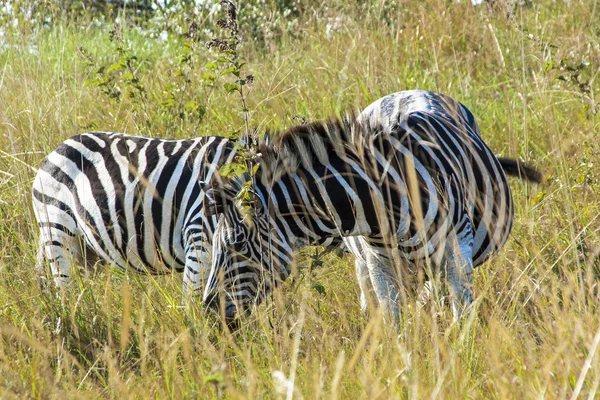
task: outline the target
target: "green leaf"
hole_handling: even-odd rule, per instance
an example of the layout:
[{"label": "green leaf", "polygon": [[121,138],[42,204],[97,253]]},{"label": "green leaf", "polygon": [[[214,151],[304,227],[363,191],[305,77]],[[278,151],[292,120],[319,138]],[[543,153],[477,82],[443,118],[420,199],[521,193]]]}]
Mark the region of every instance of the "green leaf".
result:
[{"label": "green leaf", "polygon": [[218,65],[216,63],[212,62],[207,62],[204,67],[210,70],[214,70],[218,69]]},{"label": "green leaf", "polygon": [[204,81],[214,82],[217,78],[216,74],[212,73],[203,73],[200,78]]},{"label": "green leaf", "polygon": [[201,106],[199,106],[190,113],[192,113],[196,114],[194,115],[201,120],[206,114],[206,108]]},{"label": "green leaf", "polygon": [[110,66],[106,72],[109,73],[113,71],[119,70],[124,68],[126,67],[126,63],[124,61],[120,61],[116,63],[115,63]]},{"label": "green leaf", "polygon": [[212,373],[214,374],[207,375],[203,377],[203,383],[206,384],[219,384],[224,382],[224,378],[222,374],[220,373]]},{"label": "green leaf", "polygon": [[312,288],[316,291],[321,295],[325,295],[326,294],[326,290],[324,286],[323,285],[319,283],[314,283],[316,284],[313,284]]},{"label": "green leaf", "polygon": [[191,55],[189,54],[185,54],[187,55],[182,55],[179,61],[179,65],[188,63],[191,59]]},{"label": "green leaf", "polygon": [[229,93],[240,90],[239,89],[239,85],[234,83],[225,83],[223,86],[226,92]]},{"label": "green leaf", "polygon": [[90,85],[98,86],[98,83],[101,81],[97,78],[93,78],[86,80],[84,83],[84,87],[86,87]]},{"label": "green leaf", "polygon": [[174,99],[170,98],[164,100],[159,103],[162,107],[167,108],[171,108],[173,107],[175,103]]},{"label": "green leaf", "polygon": [[163,92],[171,93],[177,89],[177,85],[170,83],[166,83],[164,87],[163,88]]},{"label": "green leaf", "polygon": [[221,74],[223,76],[230,74],[234,74],[235,76],[239,76],[239,74],[240,70],[238,68],[234,67],[230,67],[223,71]]},{"label": "green leaf", "polygon": [[545,63],[545,71],[547,72],[554,68],[556,65],[556,63],[552,60],[551,60]]},{"label": "green leaf", "polygon": [[195,101],[189,101],[185,103],[184,108],[187,112],[194,112],[199,109],[199,104]]},{"label": "green leaf", "polygon": [[544,191],[540,191],[537,195],[533,197],[530,201],[531,204],[536,204],[542,201],[546,196],[546,192]]},{"label": "green leaf", "polygon": [[245,164],[241,163],[233,163],[229,164],[225,164],[221,166],[219,170],[220,174],[220,175],[225,177],[230,178],[234,176],[240,175],[246,172],[247,168]]}]

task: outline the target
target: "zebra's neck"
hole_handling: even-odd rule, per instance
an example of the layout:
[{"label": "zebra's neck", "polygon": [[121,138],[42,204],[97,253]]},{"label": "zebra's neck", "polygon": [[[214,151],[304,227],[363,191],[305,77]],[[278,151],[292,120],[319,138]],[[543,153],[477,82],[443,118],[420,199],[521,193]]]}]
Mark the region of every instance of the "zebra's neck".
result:
[{"label": "zebra's neck", "polygon": [[260,182],[255,185],[255,189],[265,207],[270,212],[273,228],[278,230],[279,236],[287,238],[291,248],[295,250],[305,245],[328,244],[332,239],[350,236],[362,236],[372,234],[374,225],[378,227],[382,224],[377,219],[377,199],[379,191],[375,183],[366,177],[364,173],[357,173],[358,166],[350,164],[346,161],[332,157],[331,162],[325,165],[315,163],[311,169],[299,168],[290,174],[284,174],[271,184]]}]

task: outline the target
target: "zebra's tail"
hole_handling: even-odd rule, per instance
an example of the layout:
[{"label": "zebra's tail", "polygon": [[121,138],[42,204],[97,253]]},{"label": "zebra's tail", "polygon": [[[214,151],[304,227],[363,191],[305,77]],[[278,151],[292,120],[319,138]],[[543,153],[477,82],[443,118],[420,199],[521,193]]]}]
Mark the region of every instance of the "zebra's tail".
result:
[{"label": "zebra's tail", "polygon": [[541,183],[543,178],[542,173],[535,168],[519,160],[510,158],[503,158],[499,157],[498,160],[506,174],[530,181],[536,183]]}]

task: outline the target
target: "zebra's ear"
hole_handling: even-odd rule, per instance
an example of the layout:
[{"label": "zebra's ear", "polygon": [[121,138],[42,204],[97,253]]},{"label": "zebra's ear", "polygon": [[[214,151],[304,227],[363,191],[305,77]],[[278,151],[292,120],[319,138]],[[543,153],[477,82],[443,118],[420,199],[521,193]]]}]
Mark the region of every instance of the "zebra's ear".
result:
[{"label": "zebra's ear", "polygon": [[[224,213],[225,204],[225,200],[223,195],[216,189],[211,187],[205,190],[205,194],[204,198],[206,213],[208,215],[219,215]],[[206,182],[204,186],[208,186]]]},{"label": "zebra's ear", "polygon": [[250,197],[250,201],[253,209],[259,216],[264,214],[265,208],[264,210],[264,205],[261,198],[257,193],[256,191],[251,189],[249,192]]},{"label": "zebra's ear", "polygon": [[262,139],[262,143],[267,146],[269,146],[271,145],[273,140],[272,133],[270,130],[266,130]]}]

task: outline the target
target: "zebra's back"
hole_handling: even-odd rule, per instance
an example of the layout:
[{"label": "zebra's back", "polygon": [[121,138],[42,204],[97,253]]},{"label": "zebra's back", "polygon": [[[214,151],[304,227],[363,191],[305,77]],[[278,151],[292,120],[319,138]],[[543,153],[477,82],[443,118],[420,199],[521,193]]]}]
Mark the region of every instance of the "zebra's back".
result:
[{"label": "zebra's back", "polygon": [[[456,190],[461,190],[467,204],[468,212],[474,229],[473,260],[474,266],[478,266],[504,245],[511,231],[514,212],[510,188],[503,170],[497,158],[481,138],[479,128],[472,113],[462,103],[442,94],[418,90],[399,92],[386,96],[371,104],[360,114],[359,118],[373,127],[382,127],[386,133],[395,133],[400,141],[422,165],[427,166],[438,175],[453,176],[460,182]],[[435,155],[437,160],[433,161],[431,155]],[[418,151],[426,146],[427,151]]]}]

